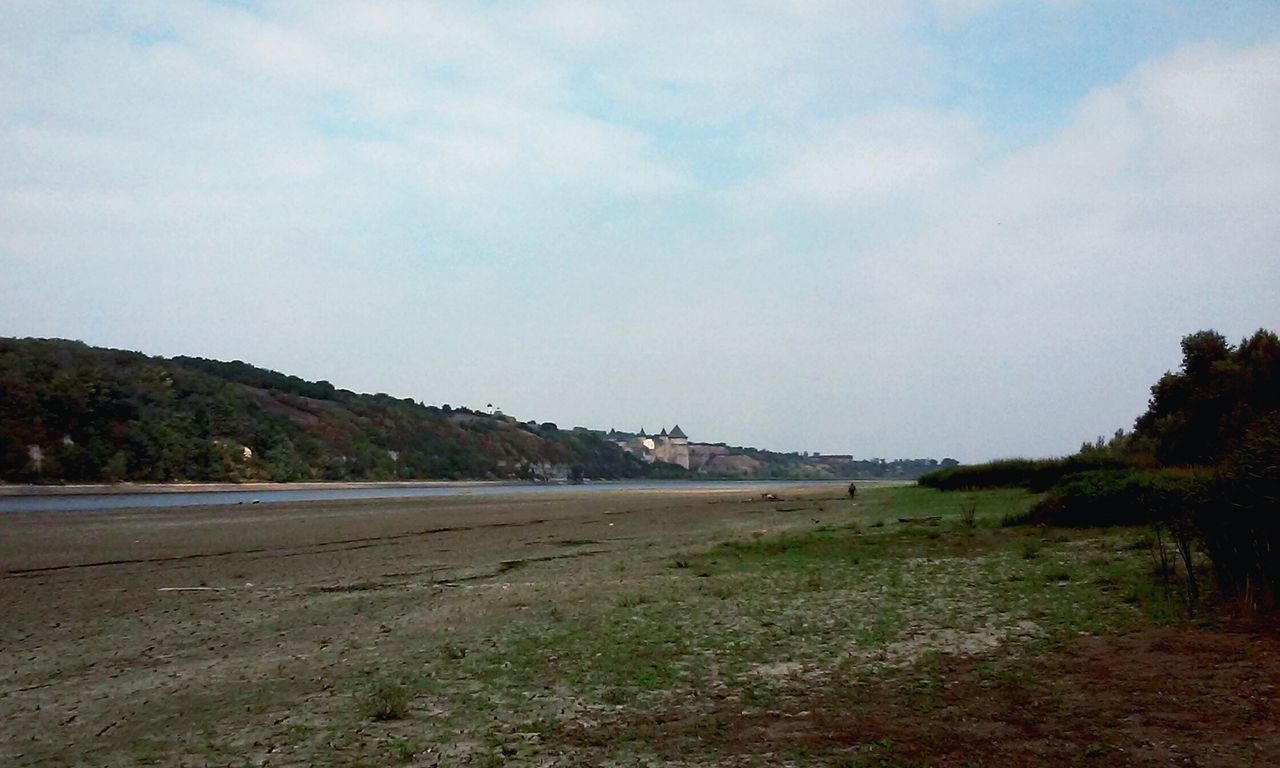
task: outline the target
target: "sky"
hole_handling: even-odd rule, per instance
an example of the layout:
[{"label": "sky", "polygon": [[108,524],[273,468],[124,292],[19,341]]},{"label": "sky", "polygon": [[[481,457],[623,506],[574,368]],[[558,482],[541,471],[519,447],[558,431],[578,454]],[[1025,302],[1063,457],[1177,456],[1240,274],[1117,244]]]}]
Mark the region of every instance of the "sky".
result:
[{"label": "sky", "polygon": [[652,432],[679,423],[693,440],[882,458],[1052,456],[1134,423],[1159,375],[1179,366],[1181,337],[1211,327],[1236,342],[1260,328],[1280,329],[1280,3],[1144,0],[794,0],[587,2],[31,2],[0,4],[0,335],[70,338],[153,354],[235,359],[355,390],[479,408],[489,403],[522,420]]}]

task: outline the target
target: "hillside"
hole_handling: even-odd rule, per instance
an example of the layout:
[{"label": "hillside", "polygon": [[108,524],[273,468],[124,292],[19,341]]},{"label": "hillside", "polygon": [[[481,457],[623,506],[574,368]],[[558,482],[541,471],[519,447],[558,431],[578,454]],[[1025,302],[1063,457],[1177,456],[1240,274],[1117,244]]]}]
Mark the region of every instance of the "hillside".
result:
[{"label": "hillside", "polygon": [[911,479],[955,460],[911,459],[886,460],[776,452],[717,443],[692,444],[695,460],[690,470],[674,464],[647,461],[620,448],[613,439],[627,434],[557,426],[460,408],[436,407],[384,394],[360,394],[250,365],[184,356],[165,358],[53,339],[0,339],[0,482],[33,483],[145,481],[369,481],[447,479],[652,478]]},{"label": "hillside", "polygon": [[597,433],[515,421],[465,409],[436,408],[382,394],[359,394],[248,365],[187,357],[165,358],[59,340],[0,339],[0,479],[8,482],[396,480],[400,479],[531,478],[577,474],[597,479],[685,474],[679,467],[649,465],[629,456]]}]

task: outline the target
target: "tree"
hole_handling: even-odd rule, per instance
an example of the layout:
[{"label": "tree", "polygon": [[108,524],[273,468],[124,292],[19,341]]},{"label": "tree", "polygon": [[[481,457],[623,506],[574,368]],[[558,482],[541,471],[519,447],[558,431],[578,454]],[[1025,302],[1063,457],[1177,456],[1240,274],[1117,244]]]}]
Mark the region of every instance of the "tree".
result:
[{"label": "tree", "polygon": [[1166,465],[1209,465],[1218,463],[1238,446],[1253,422],[1280,407],[1280,341],[1273,332],[1260,330],[1237,348],[1230,347],[1219,333],[1204,330],[1182,339],[1183,363],[1180,372],[1168,372],[1152,387],[1148,410],[1135,422],[1136,437],[1153,442],[1157,460]]}]

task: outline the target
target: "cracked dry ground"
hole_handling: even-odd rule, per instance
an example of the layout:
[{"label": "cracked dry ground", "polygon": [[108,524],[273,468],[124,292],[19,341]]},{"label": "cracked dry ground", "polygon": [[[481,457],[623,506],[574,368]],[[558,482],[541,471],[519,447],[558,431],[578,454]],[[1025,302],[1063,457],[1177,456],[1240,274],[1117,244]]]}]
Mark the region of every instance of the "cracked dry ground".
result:
[{"label": "cracked dry ground", "polygon": [[[576,496],[440,499],[125,512],[102,515],[12,516],[0,521],[0,763],[8,765],[1067,765],[1280,765],[1276,686],[1280,684],[1280,645],[1272,633],[1153,624],[1122,586],[1125,573],[1145,566],[1131,531],[1056,537],[990,525],[974,535],[947,519],[926,527],[896,523],[894,504],[917,489],[876,489],[852,504],[818,485],[778,503],[746,500],[754,490],[623,492]],[[371,721],[361,702],[382,680],[409,694],[403,719]]]}]

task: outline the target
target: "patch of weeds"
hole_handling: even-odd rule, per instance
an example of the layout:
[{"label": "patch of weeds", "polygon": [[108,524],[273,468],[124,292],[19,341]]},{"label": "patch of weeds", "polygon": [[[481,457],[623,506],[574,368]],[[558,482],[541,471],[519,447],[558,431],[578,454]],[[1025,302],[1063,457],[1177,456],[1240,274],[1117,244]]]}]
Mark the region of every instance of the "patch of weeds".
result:
[{"label": "patch of weeds", "polygon": [[368,718],[378,721],[398,720],[407,717],[409,710],[410,690],[403,682],[391,678],[383,677],[373,680],[365,690],[358,695],[358,703],[361,713]]},{"label": "patch of weeds", "polygon": [[764,682],[755,681],[742,688],[740,694],[743,704],[749,707],[766,709],[774,706],[778,700],[779,692],[775,686]]},{"label": "patch of weeds", "polygon": [[1155,580],[1144,576],[1125,581],[1126,590],[1121,599],[1123,603],[1138,608],[1149,621],[1158,625],[1165,625],[1181,621],[1185,615],[1185,607],[1175,596],[1165,592]]},{"label": "patch of weeds", "polygon": [[1033,540],[1028,540],[1023,542],[1021,549],[1021,557],[1025,560],[1032,560],[1038,557],[1041,551],[1042,547],[1039,541]]},{"label": "patch of weeds", "polygon": [[971,529],[975,527],[977,508],[977,502],[974,498],[969,498],[960,503],[960,523],[965,528]]},{"label": "patch of weeds", "polygon": [[817,570],[812,570],[807,575],[805,581],[805,586],[808,591],[816,592],[823,590],[823,582],[822,573]]},{"label": "patch of weeds", "polygon": [[492,751],[488,751],[472,756],[471,764],[477,766],[477,768],[500,768],[506,764],[506,759],[500,750],[495,749]]},{"label": "patch of weeds", "polygon": [[641,593],[626,594],[619,598],[617,603],[620,608],[631,608],[654,602],[653,598],[647,594]]},{"label": "patch of weeds", "polygon": [[655,690],[666,688],[676,677],[673,667],[664,661],[655,660],[635,666],[631,672],[632,679],[637,686],[644,690]]},{"label": "patch of weeds", "polygon": [[848,562],[852,559],[863,561],[880,554],[884,547],[883,542],[866,540],[858,530],[846,528],[819,531],[813,530],[797,534],[758,538],[749,542],[729,543],[718,548],[717,553],[722,555],[729,565],[739,570],[753,570],[766,566],[773,571],[782,568],[799,568],[808,569],[814,566]]},{"label": "patch of weeds", "polygon": [[467,648],[463,645],[451,642],[447,642],[442,645],[441,650],[443,656],[446,660],[457,661],[464,659],[467,654]]},{"label": "patch of weeds", "polygon": [[131,748],[132,757],[137,764],[144,765],[157,765],[162,764],[161,752],[158,745],[143,741],[133,744]]},{"label": "patch of weeds", "polygon": [[538,719],[526,722],[517,726],[515,730],[524,733],[534,733],[545,739],[551,737],[557,737],[562,734],[563,726],[561,720],[556,717],[544,717]]},{"label": "patch of weeds", "polygon": [[862,648],[875,648],[885,644],[898,633],[898,617],[891,611],[886,610],[878,614],[872,623],[860,629],[854,633],[855,643]]},{"label": "patch of weeds", "polygon": [[1014,512],[1006,513],[1002,516],[1000,521],[1001,527],[1007,528],[1028,525],[1032,522],[1030,511],[1024,511],[1020,512]]},{"label": "patch of weeds", "polygon": [[406,739],[399,739],[392,743],[392,753],[394,758],[397,762],[406,764],[413,762],[418,751],[417,747]]},{"label": "patch of weeds", "polygon": [[974,667],[982,679],[991,680],[1010,687],[1021,689],[1032,689],[1037,683],[1034,671],[1029,663],[1023,660],[1003,659],[980,664]]},{"label": "patch of weeds", "polygon": [[700,586],[700,591],[710,596],[723,600],[731,599],[737,595],[737,591],[731,583],[725,580],[717,579]]},{"label": "patch of weeds", "polygon": [[881,528],[885,527],[886,523],[885,519],[879,518],[869,525],[870,528]]},{"label": "patch of weeds", "polygon": [[610,687],[605,690],[601,696],[601,700],[608,705],[620,706],[629,702],[631,697],[627,690],[619,687]]}]

